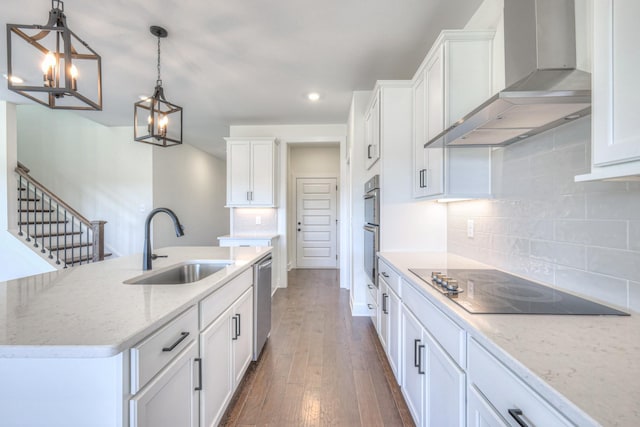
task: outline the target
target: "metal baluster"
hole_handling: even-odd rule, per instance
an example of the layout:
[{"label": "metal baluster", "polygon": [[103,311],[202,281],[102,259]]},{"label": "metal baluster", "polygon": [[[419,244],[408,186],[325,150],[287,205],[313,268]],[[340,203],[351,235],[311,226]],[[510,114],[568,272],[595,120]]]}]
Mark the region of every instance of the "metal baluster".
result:
[{"label": "metal baluster", "polygon": [[79,257],[79,262],[81,266],[83,262],[82,256],[82,252],[83,236],[83,225],[84,225],[81,221],[79,224],[80,232],[81,232],[80,236]]},{"label": "metal baluster", "polygon": [[67,212],[65,208],[64,213],[64,262],[65,266],[63,267],[66,269],[68,265],[67,264],[67,240],[68,236],[67,231]]},{"label": "metal baluster", "polygon": [[71,237],[70,235],[71,241],[71,249],[72,253],[71,260],[72,267],[75,263],[74,258],[75,260],[75,233],[74,235],[75,229],[75,216],[72,215],[71,218]]},{"label": "metal baluster", "polygon": [[38,191],[36,187],[34,185],[34,192],[33,213],[33,226],[34,232],[33,230],[34,238],[34,247],[38,248],[39,246],[37,242],[37,227],[35,223],[36,209],[37,202],[38,198]]},{"label": "metal baluster", "polygon": [[[40,222],[41,230],[41,253],[46,253],[45,244],[44,222],[43,217],[42,217],[44,213],[43,214],[45,204],[44,201],[45,194],[41,190],[41,195],[42,195],[40,211],[41,211],[41,218]],[[37,224],[36,218],[38,213],[34,211],[34,224]]]},{"label": "metal baluster", "polygon": [[59,206],[56,202],[56,264],[59,265],[60,263],[60,245],[59,240],[60,234],[59,227],[60,229],[59,212]]},{"label": "metal baluster", "polygon": [[[52,225],[51,199],[50,196],[48,202],[49,207],[48,211],[49,223],[49,248],[48,246],[49,252],[49,259],[53,259],[52,250],[52,232],[53,234]],[[44,215],[44,211],[43,214],[41,215]]]},{"label": "metal baluster", "polygon": [[26,241],[29,242],[31,241],[30,234],[29,218],[30,216],[30,200],[29,202],[30,197],[30,193],[29,188],[30,188],[30,184],[27,180],[27,191],[26,189],[27,195],[27,210],[26,223],[27,227],[26,231],[27,235]]},{"label": "metal baluster", "polygon": [[19,205],[19,216],[18,220],[19,224],[19,236],[23,236],[22,225],[22,206],[23,198],[22,193],[23,195],[23,184],[22,182],[23,178],[21,175],[19,178],[19,193],[18,197]]}]

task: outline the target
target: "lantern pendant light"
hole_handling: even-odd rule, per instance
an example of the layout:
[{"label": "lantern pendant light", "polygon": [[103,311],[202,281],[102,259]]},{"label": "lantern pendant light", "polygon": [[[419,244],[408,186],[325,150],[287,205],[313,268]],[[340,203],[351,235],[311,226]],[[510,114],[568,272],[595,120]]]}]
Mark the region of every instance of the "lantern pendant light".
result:
[{"label": "lantern pendant light", "polygon": [[44,25],[31,25],[7,24],[7,71],[8,89],[39,103],[53,109],[86,110],[102,110],[101,57],[73,32],[67,26],[63,0],[53,0],[48,22]]},{"label": "lantern pendant light", "polygon": [[134,140],[163,147],[167,147],[182,144],[182,108],[166,100],[163,89],[160,71],[160,39],[167,37],[168,33],[164,28],[157,26],[150,26],[150,32],[157,37],[157,80],[153,95],[134,104]]}]

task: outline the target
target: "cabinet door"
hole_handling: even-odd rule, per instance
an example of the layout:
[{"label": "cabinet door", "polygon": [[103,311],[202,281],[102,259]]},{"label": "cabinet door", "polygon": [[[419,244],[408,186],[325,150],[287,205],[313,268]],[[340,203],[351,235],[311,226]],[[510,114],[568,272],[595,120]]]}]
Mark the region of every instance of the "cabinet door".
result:
[{"label": "cabinet door", "polygon": [[425,182],[427,170],[427,152],[423,145],[427,142],[425,128],[425,117],[426,113],[425,104],[426,100],[425,91],[425,83],[424,72],[421,72],[413,87],[413,176],[412,180],[413,188],[413,197],[416,198],[425,196],[427,187]]},{"label": "cabinet door", "polygon": [[130,417],[131,427],[195,427],[199,426],[198,409],[197,379],[194,373],[194,361],[198,355],[198,349],[196,343],[192,342],[187,348],[145,387],[130,400]]},{"label": "cabinet door", "polygon": [[430,427],[449,426],[465,427],[465,391],[466,385],[464,372],[457,365],[445,352],[429,333],[424,332],[423,337],[426,347],[427,354],[425,358],[426,369],[425,398],[425,425]]},{"label": "cabinet door", "polygon": [[211,427],[217,425],[233,393],[232,372],[232,332],[231,321],[232,309],[230,308],[200,334],[200,352],[202,364],[201,417],[202,422],[201,427]]},{"label": "cabinet door", "polygon": [[594,165],[603,165],[621,163],[634,160],[640,160],[640,123],[637,119],[638,87],[637,72],[640,67],[640,57],[637,45],[637,18],[640,14],[640,3],[636,0],[607,0],[594,2],[593,53],[593,159]]},{"label": "cabinet door", "polygon": [[387,350],[388,359],[397,381],[401,386],[400,366],[401,346],[400,348],[401,329],[400,318],[401,303],[400,299],[393,289],[389,288],[387,306],[389,322],[388,327]]},{"label": "cabinet door", "polygon": [[253,288],[249,288],[237,301],[234,305],[234,314],[232,320],[233,364],[233,386],[234,388],[239,384],[246,369],[252,360],[253,352]]},{"label": "cabinet door", "polygon": [[370,107],[365,116],[365,165],[366,169],[370,169],[375,162],[379,159],[380,153],[380,91],[377,91],[373,99]]},{"label": "cabinet door", "polygon": [[387,351],[388,341],[388,325],[389,319],[387,306],[388,302],[388,285],[382,277],[379,277],[378,282],[379,282],[378,303],[378,314],[379,324],[378,335],[383,348]]},{"label": "cabinet door", "polygon": [[441,46],[434,51],[426,66],[426,97],[427,101],[426,106],[426,138],[428,142],[444,130],[444,107],[445,103],[444,98],[444,69],[443,47]]},{"label": "cabinet door", "polygon": [[274,152],[273,143],[269,141],[251,142],[251,159],[252,183],[250,199],[251,205],[265,205],[270,206],[274,204]]},{"label": "cabinet door", "polygon": [[248,205],[251,188],[251,142],[228,142],[227,159],[227,205]]},{"label": "cabinet door", "polygon": [[508,427],[508,424],[503,420],[474,386],[471,384],[468,390],[467,411],[468,422],[467,427]]},{"label": "cabinet door", "polygon": [[402,391],[406,402],[417,426],[423,426],[424,393],[425,369],[424,357],[425,355],[425,346],[422,335],[422,328],[418,321],[404,306],[401,313],[403,357],[401,366],[402,374]]}]

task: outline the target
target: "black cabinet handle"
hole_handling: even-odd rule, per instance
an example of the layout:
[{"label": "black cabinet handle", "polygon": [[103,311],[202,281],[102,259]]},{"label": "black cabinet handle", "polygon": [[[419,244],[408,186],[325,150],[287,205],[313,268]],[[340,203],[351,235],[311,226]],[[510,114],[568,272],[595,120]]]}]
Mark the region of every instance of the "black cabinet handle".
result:
[{"label": "black cabinet handle", "polygon": [[389,277],[388,273],[384,272],[381,272],[381,275],[386,278],[390,278]]},{"label": "black cabinet handle", "polygon": [[368,159],[372,159],[371,150],[372,146],[370,143],[367,147],[367,157]]},{"label": "black cabinet handle", "polygon": [[198,362],[198,386],[193,390],[200,391],[202,390],[202,359],[200,358],[195,358],[193,363]]},{"label": "black cabinet handle", "polygon": [[371,304],[367,304],[368,308],[372,310],[374,308]]},{"label": "black cabinet handle", "polygon": [[169,352],[176,348],[180,343],[186,339],[189,334],[189,332],[182,332],[180,338],[170,346],[162,348],[162,351],[165,352]]},{"label": "black cabinet handle", "polygon": [[523,419],[524,417],[523,411],[519,409],[508,409],[508,412],[511,416],[518,424],[519,426],[524,427],[530,427],[528,423]]},{"label": "black cabinet handle", "polygon": [[234,324],[233,327],[233,335],[232,340],[237,340],[238,338],[238,332],[237,334],[238,328],[238,320],[236,316],[235,314],[232,319],[233,319]]},{"label": "black cabinet handle", "polygon": [[419,188],[424,188],[424,169],[421,169],[419,172]]},{"label": "black cabinet handle", "polygon": [[414,342],[414,367],[418,367],[419,368],[418,352],[418,344],[420,343],[420,339],[415,339]]},{"label": "black cabinet handle", "polygon": [[422,375],[426,374],[425,373],[422,368],[422,352],[421,350],[425,348],[425,345],[419,345],[418,348],[418,373]]},{"label": "black cabinet handle", "polygon": [[242,315],[238,314],[236,315],[238,320],[237,323],[237,335],[238,337],[241,336],[241,316]]},{"label": "black cabinet handle", "polygon": [[388,294],[384,293],[383,292],[382,299],[382,310],[384,314],[390,314],[388,313],[387,302]]}]

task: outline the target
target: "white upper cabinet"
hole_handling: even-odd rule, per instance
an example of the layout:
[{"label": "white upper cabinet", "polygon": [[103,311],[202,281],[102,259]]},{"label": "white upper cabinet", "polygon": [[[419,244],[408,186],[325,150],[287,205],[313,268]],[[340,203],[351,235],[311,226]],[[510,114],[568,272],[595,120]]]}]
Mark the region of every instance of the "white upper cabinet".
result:
[{"label": "white upper cabinet", "polygon": [[492,46],[494,31],[447,30],[442,32],[429,52],[413,79],[413,119],[413,197],[418,198],[428,197],[441,198],[458,198],[489,197],[491,192],[490,170],[491,164],[490,148],[480,147],[471,149],[455,148],[444,148],[441,143],[434,143],[425,148],[425,144],[433,139],[491,96],[493,83],[493,69]]},{"label": "white upper cabinet", "polygon": [[365,167],[367,170],[371,168],[376,161],[380,158],[380,113],[380,97],[381,91],[379,89],[374,92],[372,99],[365,115]]},{"label": "white upper cabinet", "polygon": [[592,173],[575,177],[578,181],[625,177],[640,175],[640,122],[637,118],[638,93],[640,93],[637,71],[640,67],[640,58],[637,45],[637,18],[640,14],[640,3],[636,0],[599,0],[593,2],[593,63],[592,86]]},{"label": "white upper cabinet", "polygon": [[249,206],[276,207],[276,149],[277,145],[274,138],[226,138],[227,144],[227,206],[236,207]]}]

